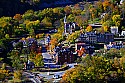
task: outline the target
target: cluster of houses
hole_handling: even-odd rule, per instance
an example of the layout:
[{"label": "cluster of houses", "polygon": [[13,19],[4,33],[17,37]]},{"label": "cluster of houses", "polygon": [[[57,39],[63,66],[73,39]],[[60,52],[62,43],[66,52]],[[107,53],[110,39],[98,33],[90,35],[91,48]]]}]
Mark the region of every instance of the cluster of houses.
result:
[{"label": "cluster of houses", "polygon": [[107,43],[115,41],[114,40],[114,34],[110,33],[101,33],[91,32],[87,32],[85,33],[81,33],[78,39],[78,41],[79,41],[91,44],[98,43]]},{"label": "cluster of houses", "polygon": [[[98,34],[95,30],[94,32],[90,32],[80,33],[80,35],[76,40],[74,45],[73,48],[67,46],[63,47],[59,46],[56,47],[55,50],[56,63],[59,64],[70,63],[74,62],[79,55],[78,54],[80,53],[78,53],[80,49],[84,48],[84,50],[85,50],[83,54],[82,54],[83,56],[87,54],[92,55],[93,55],[96,49],[98,50],[103,48],[104,49],[111,50],[109,49],[114,48],[119,49],[124,47],[124,42],[115,42],[114,37],[115,34],[118,34],[118,27],[111,27],[111,32],[99,33]],[[72,34],[72,32],[74,32],[77,25],[76,23],[67,23],[66,20],[66,15],[64,18],[64,34]],[[98,24],[94,25],[90,24],[94,27],[97,26],[97,27],[101,27],[102,26]],[[123,31],[122,34],[124,34]]]},{"label": "cluster of houses", "polygon": [[124,46],[125,44],[121,41],[117,42],[110,42],[109,44],[105,45],[104,44],[104,49],[109,50],[112,48],[121,49],[119,48],[124,48]]},{"label": "cluster of houses", "polygon": [[[90,32],[80,33],[79,37],[76,39],[75,44],[71,47],[67,46],[63,46],[63,44],[62,44],[59,46],[55,47],[54,52],[54,56],[55,62],[56,64],[73,63],[79,55],[80,50],[84,48],[85,51],[82,54],[82,56],[87,55],[85,54],[93,55],[93,54],[97,48],[98,49],[103,48],[109,50],[112,48],[114,48],[119,49],[124,47],[124,42],[115,42],[114,37],[115,34],[118,34],[118,27],[111,27],[111,34],[110,32],[100,33],[95,32],[97,31]],[[34,38],[29,38],[25,39],[18,40],[20,41],[18,42],[22,42],[24,48],[28,47],[32,50],[36,51],[38,53],[42,53],[42,46],[38,44],[38,40],[37,42]],[[73,22],[74,23],[67,23],[66,20],[66,15],[64,18],[64,34],[72,34],[72,32],[74,32],[77,26],[77,24]],[[51,36],[49,35],[47,36],[46,36],[44,40],[45,40],[44,43],[45,45],[49,45],[51,38]],[[97,26],[91,24],[92,27]],[[98,24],[97,24],[98,27],[102,26]],[[120,33],[123,35],[124,35],[124,32]],[[81,55],[80,56],[81,58]]]}]

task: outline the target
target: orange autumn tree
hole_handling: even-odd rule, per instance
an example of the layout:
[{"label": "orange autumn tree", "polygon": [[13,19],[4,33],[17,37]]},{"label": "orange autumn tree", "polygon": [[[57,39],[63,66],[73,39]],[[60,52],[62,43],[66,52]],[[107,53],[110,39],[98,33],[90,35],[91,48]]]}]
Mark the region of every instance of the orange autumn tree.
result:
[{"label": "orange autumn tree", "polygon": [[19,21],[23,18],[22,17],[20,14],[16,14],[13,18],[18,21]]},{"label": "orange autumn tree", "polygon": [[72,10],[70,6],[66,6],[64,9],[64,10],[67,15],[70,14],[71,14]]},{"label": "orange autumn tree", "polygon": [[87,32],[91,32],[92,30],[92,26],[89,25],[86,29]]},{"label": "orange autumn tree", "polygon": [[108,6],[110,6],[110,1],[108,0],[104,0],[103,4],[102,2],[104,10],[106,11]]},{"label": "orange autumn tree", "polygon": [[86,52],[85,48],[82,47],[79,51],[78,49],[78,56],[80,56],[80,57]]},{"label": "orange autumn tree", "polygon": [[50,45],[51,43],[50,50],[52,50],[56,47],[54,46],[57,46],[58,42],[56,38],[54,38],[50,40]]}]

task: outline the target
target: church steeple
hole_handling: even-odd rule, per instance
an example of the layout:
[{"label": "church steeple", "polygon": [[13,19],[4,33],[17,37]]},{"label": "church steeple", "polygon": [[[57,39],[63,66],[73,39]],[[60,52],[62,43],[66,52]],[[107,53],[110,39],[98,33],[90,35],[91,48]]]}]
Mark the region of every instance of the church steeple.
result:
[{"label": "church steeple", "polygon": [[65,14],[64,21],[64,34],[66,34],[66,23],[67,23],[66,19],[66,15]]},{"label": "church steeple", "polygon": [[64,20],[64,24],[67,23],[66,19],[66,15],[65,14]]}]

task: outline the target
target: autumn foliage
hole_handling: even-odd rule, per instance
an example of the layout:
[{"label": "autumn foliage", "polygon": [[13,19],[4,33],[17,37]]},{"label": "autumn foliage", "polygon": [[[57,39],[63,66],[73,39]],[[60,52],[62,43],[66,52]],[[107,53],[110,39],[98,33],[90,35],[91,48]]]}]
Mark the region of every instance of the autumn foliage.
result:
[{"label": "autumn foliage", "polygon": [[65,73],[62,78],[63,81],[65,81],[65,83],[91,83],[91,82],[94,83],[98,83],[102,82],[103,83],[107,82],[111,83],[113,82],[117,82],[119,83],[124,82],[125,78],[125,72],[124,68],[125,69],[124,65],[125,63],[124,59],[125,59],[124,57],[118,59],[116,56],[114,59],[108,59],[103,56],[86,56],[86,57],[82,59],[82,64],[77,66],[76,67],[69,70],[65,72]]},{"label": "autumn foliage", "polygon": [[22,17],[20,14],[16,14],[13,18],[17,20],[18,21],[19,21],[23,18]]},{"label": "autumn foliage", "polygon": [[87,51],[84,50],[86,49],[82,47],[80,50],[77,50],[78,54],[78,56],[82,57],[81,56]]},{"label": "autumn foliage", "polygon": [[70,6],[66,6],[64,9],[64,10],[66,14],[70,14],[72,11],[71,7]]},{"label": "autumn foliage", "polygon": [[91,32],[92,30],[92,26],[89,25],[86,29],[87,32]]}]

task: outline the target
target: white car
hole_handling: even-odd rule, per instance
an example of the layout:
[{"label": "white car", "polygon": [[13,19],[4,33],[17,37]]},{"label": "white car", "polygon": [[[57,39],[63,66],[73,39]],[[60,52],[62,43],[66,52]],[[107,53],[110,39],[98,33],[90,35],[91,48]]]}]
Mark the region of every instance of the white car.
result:
[{"label": "white car", "polygon": [[54,79],[58,79],[60,76],[56,74],[54,75],[53,76]]}]

